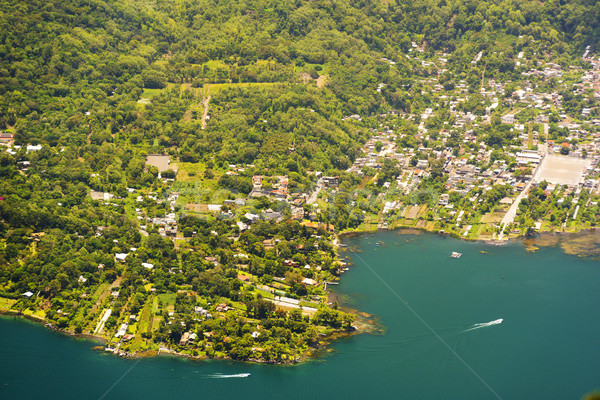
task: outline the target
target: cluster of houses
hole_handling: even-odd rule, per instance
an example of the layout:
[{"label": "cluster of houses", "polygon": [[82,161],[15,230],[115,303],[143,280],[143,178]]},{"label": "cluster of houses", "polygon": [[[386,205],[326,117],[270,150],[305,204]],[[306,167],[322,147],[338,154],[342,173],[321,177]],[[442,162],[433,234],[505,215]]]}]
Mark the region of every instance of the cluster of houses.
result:
[{"label": "cluster of houses", "polygon": [[164,215],[164,217],[156,217],[150,218],[144,215],[143,209],[137,208],[135,209],[137,219],[140,221],[140,233],[146,236],[148,235],[147,230],[148,226],[151,225],[157,228],[160,235],[164,237],[176,237],[178,228],[177,217],[175,213],[175,206],[179,196],[179,192],[171,192],[167,198],[160,198],[155,194],[151,193],[146,196],[138,195],[135,202],[142,202],[146,199],[150,199],[157,204],[161,204],[165,202],[169,205],[171,212]]},{"label": "cluster of houses", "polygon": [[[600,135],[597,131],[600,126],[600,120],[592,103],[583,109],[578,122],[571,118],[563,111],[563,98],[559,92],[545,93],[538,91],[532,82],[524,82],[506,97],[507,85],[492,78],[483,84],[477,95],[486,98],[485,114],[463,111],[461,104],[469,100],[469,89],[464,81],[459,81],[451,92],[445,91],[436,76],[426,78],[424,83],[432,87],[435,106],[447,109],[452,117],[443,123],[443,129],[428,129],[427,120],[436,116],[437,109],[430,106],[417,115],[403,114],[404,119],[420,121],[415,138],[420,145],[417,149],[411,147],[401,148],[402,138],[407,134],[398,134],[385,126],[375,131],[363,148],[363,155],[355,160],[348,172],[363,175],[364,168],[380,169],[387,158],[393,161],[403,170],[397,179],[396,188],[406,194],[413,192],[422,180],[430,175],[433,160],[440,160],[447,175],[446,189],[466,196],[474,189],[491,190],[494,185],[511,185],[515,194],[522,191],[533,176],[533,172],[542,161],[545,154],[558,153],[566,146],[570,157],[587,157],[592,162],[579,185],[571,190],[598,189],[598,155],[600,151]],[[499,105],[510,111],[500,114],[501,123],[510,125],[510,129],[521,141],[521,146],[509,146],[502,150],[502,160],[491,159],[495,149],[484,142],[478,132],[483,125],[491,123],[492,114],[498,115]],[[581,74],[581,82],[573,84],[571,90],[576,94],[588,94],[593,91],[594,98],[600,98],[600,60],[587,49],[584,60],[590,62],[592,69],[586,72],[577,67],[570,67],[568,75]],[[567,72],[559,64],[548,62],[540,68],[523,72],[523,76],[530,76],[540,80],[555,79],[562,84],[561,77]],[[568,131],[568,135],[559,141],[548,140],[550,117],[555,110],[559,110],[558,128]],[[426,146],[433,142],[446,144],[450,136],[458,137],[460,147],[432,148]],[[384,214],[402,206],[401,202],[392,200],[382,205]],[[438,204],[443,207],[453,208],[449,201],[449,194],[440,196]],[[520,52],[517,58],[517,67],[529,63]],[[532,116],[524,118],[518,113],[524,109],[530,109]],[[438,74],[445,73],[440,59]],[[539,131],[532,130],[530,124],[537,124]],[[384,188],[389,188],[393,182],[384,182]],[[474,60],[476,64],[481,57],[480,53]],[[505,203],[510,204],[513,200],[507,199]],[[400,114],[394,111],[393,116]],[[381,116],[387,117],[390,113]]]},{"label": "cluster of houses", "polygon": [[253,184],[253,188],[249,195],[251,197],[260,197],[264,196],[273,198],[279,200],[286,200],[288,196],[288,187],[289,181],[287,176],[276,176],[268,177],[260,175],[256,175],[252,177]]}]

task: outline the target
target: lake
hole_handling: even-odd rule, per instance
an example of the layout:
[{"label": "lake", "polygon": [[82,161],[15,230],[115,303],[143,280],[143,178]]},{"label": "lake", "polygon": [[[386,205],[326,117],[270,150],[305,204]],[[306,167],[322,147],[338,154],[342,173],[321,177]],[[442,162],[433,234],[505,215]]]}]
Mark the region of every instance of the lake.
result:
[{"label": "lake", "polygon": [[[382,335],[358,334],[335,343],[331,352],[316,360],[297,366],[252,365],[227,361],[194,361],[169,357],[134,360],[118,358],[92,349],[94,342],[74,339],[21,319],[0,318],[0,399],[59,399],[70,398],[103,399],[141,398],[297,399],[316,398],[339,399],[369,398],[388,399],[579,399],[586,393],[600,387],[600,321],[596,307],[600,304],[600,265],[597,261],[565,254],[559,247],[545,247],[529,253],[520,243],[497,246],[438,237],[432,234],[406,235],[395,232],[380,233],[345,238],[344,243],[357,252],[346,252],[353,264],[335,289],[345,305],[376,315],[386,332]],[[462,252],[460,259],[449,258],[452,251]]]}]

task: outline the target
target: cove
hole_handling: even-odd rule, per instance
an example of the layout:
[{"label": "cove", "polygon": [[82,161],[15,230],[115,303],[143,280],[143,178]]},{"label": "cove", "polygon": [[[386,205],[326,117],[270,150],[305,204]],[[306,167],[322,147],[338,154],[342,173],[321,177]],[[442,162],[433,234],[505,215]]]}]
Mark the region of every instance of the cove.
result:
[{"label": "cove", "polygon": [[[94,399],[144,398],[297,399],[313,398],[446,399],[579,399],[587,392],[600,387],[600,369],[596,367],[600,354],[600,321],[597,310],[600,299],[600,266],[597,261],[565,254],[559,247],[543,247],[535,252],[527,252],[519,242],[497,247],[481,243],[461,241],[432,234],[404,235],[397,232],[379,232],[374,234],[343,238],[353,264],[336,288],[341,304],[376,315],[385,332],[381,335],[361,334],[344,339],[331,346],[332,351],[313,361],[290,367],[245,364],[226,361],[195,361],[166,357],[134,360],[118,358],[92,349],[94,342],[70,338],[27,321],[10,317],[0,318],[0,398],[36,399],[42,397],[49,399],[79,398]],[[453,250],[463,254],[459,259],[449,258]]]}]

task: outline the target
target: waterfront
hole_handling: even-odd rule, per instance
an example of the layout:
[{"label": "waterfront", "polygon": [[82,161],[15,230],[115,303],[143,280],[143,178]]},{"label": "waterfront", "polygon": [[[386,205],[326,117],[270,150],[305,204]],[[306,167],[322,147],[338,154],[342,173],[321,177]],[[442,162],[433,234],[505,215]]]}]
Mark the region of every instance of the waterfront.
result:
[{"label": "waterfront", "polygon": [[[386,331],[384,335],[359,335],[344,339],[333,345],[331,354],[302,365],[289,367],[244,364],[225,361],[195,361],[164,357],[136,360],[122,359],[93,350],[94,342],[75,340],[26,321],[1,318],[0,379],[0,398],[126,398],[217,397],[225,399],[316,398],[341,399],[355,398],[466,399],[494,399],[496,392],[502,399],[577,399],[600,385],[600,374],[595,363],[600,357],[599,321],[595,310],[600,298],[600,265],[595,261],[565,254],[559,247],[544,247],[529,253],[520,243],[498,246],[441,238],[433,234],[403,235],[393,231],[345,238],[348,249],[356,249],[357,253],[347,253],[354,263],[336,289],[348,305],[378,316]],[[453,250],[464,255],[459,260],[448,257]],[[419,318],[428,324],[432,331]]]}]

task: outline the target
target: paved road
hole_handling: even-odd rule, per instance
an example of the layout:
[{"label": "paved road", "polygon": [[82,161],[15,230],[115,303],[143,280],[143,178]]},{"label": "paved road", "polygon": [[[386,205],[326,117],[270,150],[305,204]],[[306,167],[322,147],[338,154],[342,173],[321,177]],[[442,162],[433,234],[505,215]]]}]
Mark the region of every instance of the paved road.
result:
[{"label": "paved road", "polygon": [[209,102],[211,98],[212,97],[208,94],[210,90],[208,84],[206,89],[207,97],[202,101],[203,109],[203,114],[201,124],[201,129],[205,129],[207,124],[207,119],[209,107]]},{"label": "paved road", "polygon": [[315,202],[322,187],[322,182],[320,178],[319,181],[317,183],[317,187],[316,189],[307,200],[307,204],[312,204]]},{"label": "paved road", "polygon": [[502,220],[501,225],[502,229],[499,236],[499,240],[503,240],[504,234],[506,227],[513,222],[517,212],[520,203],[522,199],[526,197],[533,183],[537,182],[542,169],[542,165],[547,161],[546,155],[545,148],[542,152],[542,159],[540,163],[537,167],[532,178],[518,196],[512,204]]}]

